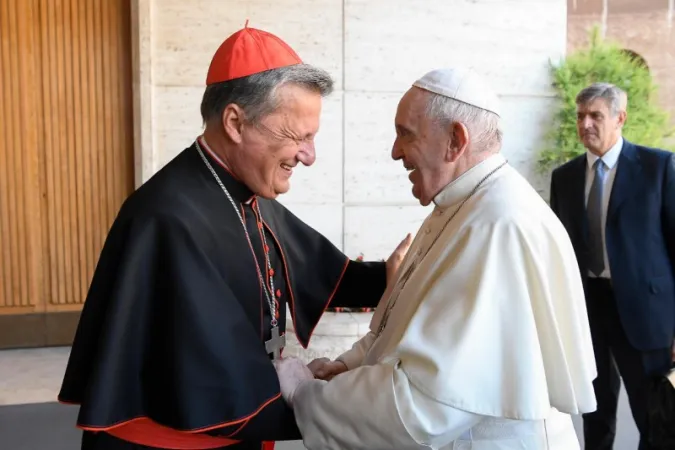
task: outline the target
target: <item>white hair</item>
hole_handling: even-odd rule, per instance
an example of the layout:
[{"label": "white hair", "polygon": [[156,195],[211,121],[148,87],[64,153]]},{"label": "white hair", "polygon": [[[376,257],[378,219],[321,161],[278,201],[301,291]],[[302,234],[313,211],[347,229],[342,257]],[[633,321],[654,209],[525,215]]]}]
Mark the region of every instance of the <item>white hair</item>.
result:
[{"label": "white hair", "polygon": [[429,98],[426,110],[427,115],[443,127],[455,122],[463,123],[469,131],[473,151],[479,152],[486,151],[495,151],[501,148],[503,136],[502,126],[500,117],[495,113],[446,97],[429,92]]}]

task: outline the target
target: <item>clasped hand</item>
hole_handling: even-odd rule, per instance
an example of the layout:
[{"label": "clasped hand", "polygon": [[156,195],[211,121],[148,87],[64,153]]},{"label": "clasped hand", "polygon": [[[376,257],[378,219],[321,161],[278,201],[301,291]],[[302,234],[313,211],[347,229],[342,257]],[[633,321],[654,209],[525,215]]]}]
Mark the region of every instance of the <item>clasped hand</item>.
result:
[{"label": "clasped hand", "polygon": [[[297,358],[293,357],[289,357],[277,360],[274,360],[273,363],[279,379],[282,395],[288,404],[292,405],[294,395],[298,387],[304,382],[315,379],[329,381],[335,376],[348,370],[347,366],[340,361],[332,361],[327,358],[319,358],[315,359],[307,365]],[[387,284],[391,283],[395,278],[397,272],[412,242],[412,237],[409,233],[404,240],[398,245],[386,262]]]},{"label": "clasped hand", "polygon": [[312,361],[309,365],[305,365],[300,359],[293,357],[288,357],[283,359],[272,361],[279,379],[281,390],[281,394],[288,404],[292,405],[294,395],[297,389],[302,383],[316,378],[328,381],[338,374],[347,370],[347,367],[342,363],[338,361],[332,361],[327,358],[319,358]]},{"label": "clasped hand", "polygon": [[347,367],[342,361],[332,361],[328,358],[316,358],[308,364],[308,367],[313,374],[315,378],[327,381],[331,380],[335,376],[348,370]]},{"label": "clasped hand", "polygon": [[307,366],[300,360],[294,357],[288,357],[277,360],[273,360],[273,364],[276,370],[280,385],[282,396],[290,406],[293,400],[294,395],[298,387],[304,382],[314,379],[314,376]]}]

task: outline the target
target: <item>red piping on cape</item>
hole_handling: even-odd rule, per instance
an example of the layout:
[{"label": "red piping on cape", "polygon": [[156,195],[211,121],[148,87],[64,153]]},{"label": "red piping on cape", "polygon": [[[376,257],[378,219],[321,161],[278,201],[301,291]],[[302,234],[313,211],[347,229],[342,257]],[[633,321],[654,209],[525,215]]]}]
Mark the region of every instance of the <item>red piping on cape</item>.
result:
[{"label": "red piping on cape", "polygon": [[[243,429],[247,423],[267,406],[281,398],[281,392],[262,404],[258,409],[248,416],[225,423],[189,430],[176,430],[162,425],[145,416],[138,417],[107,426],[96,426],[77,424],[77,428],[92,432],[105,432],[122,440],[139,445],[176,450],[209,450],[236,444],[242,441],[230,438]],[[238,424],[242,425],[230,435],[222,437],[212,436],[200,433]],[[75,405],[79,404],[64,401],[59,398],[59,402],[63,404]],[[263,447],[271,450],[270,443],[264,442]]]},{"label": "red piping on cape", "polygon": [[[277,237],[267,223],[263,221],[264,225],[274,239],[276,244],[279,249],[285,271],[284,271],[287,283],[292,312],[292,318],[294,326],[294,330],[297,341],[301,344],[304,349],[307,349],[315,328],[318,324],[318,322],[316,323],[310,332],[306,343],[299,337],[297,327],[295,326],[296,322],[295,312],[296,312],[294,295],[292,291],[285,255]],[[324,305],[323,310],[319,318],[323,315],[330,304],[341,283],[347,268],[350,261],[347,257],[346,261],[339,278],[331,294]]]},{"label": "red piping on cape", "polygon": [[[105,432],[122,440],[139,445],[176,450],[209,450],[242,442],[228,437],[216,437],[200,433],[241,423],[240,427],[228,436],[234,436],[243,429],[250,420],[275,401],[281,398],[280,392],[262,404],[256,411],[245,417],[228,422],[191,430],[176,430],[162,425],[145,416],[129,419],[109,426],[91,426],[78,423],[77,428],[87,431],[96,432]],[[280,252],[289,294],[294,324],[295,324],[295,304],[284,252],[276,236],[267,223],[261,220],[273,238]],[[341,283],[350,261],[348,257],[333,291],[324,305],[322,315],[330,304]],[[236,179],[229,169],[209,150],[207,145],[202,145],[219,165]],[[296,326],[294,330],[298,341],[306,350],[317,323],[310,332],[306,343],[299,338]],[[262,450],[274,450],[274,442],[263,442]],[[58,397],[60,403],[70,405],[79,405],[79,403],[68,402]],[[260,290],[261,314],[262,319],[262,285],[258,279]],[[257,265],[257,258],[250,242],[249,247]]]}]

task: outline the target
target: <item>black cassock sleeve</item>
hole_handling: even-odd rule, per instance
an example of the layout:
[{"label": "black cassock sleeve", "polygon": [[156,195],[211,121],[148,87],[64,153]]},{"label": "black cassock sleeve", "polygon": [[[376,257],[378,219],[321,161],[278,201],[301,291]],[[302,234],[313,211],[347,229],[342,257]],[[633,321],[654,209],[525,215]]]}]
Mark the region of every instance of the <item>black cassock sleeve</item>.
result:
[{"label": "black cassock sleeve", "polygon": [[80,321],[59,398],[63,402],[81,404],[78,426],[90,430],[108,430],[140,418],[183,432],[217,434],[239,440],[276,440],[300,438],[292,413],[281,397],[277,374],[261,342],[258,332],[248,319],[212,260],[194,240],[186,225],[174,217],[151,217],[118,222],[113,227],[101,256]]},{"label": "black cassock sleeve", "polygon": [[326,238],[297,217],[289,210],[277,202],[261,202],[260,207],[269,224],[268,228],[281,248],[283,259],[289,271],[289,284],[293,294],[289,302],[292,311],[295,330],[299,341],[303,347],[307,348],[311,334],[326,308],[331,307],[376,307],[386,287],[386,264],[382,262],[365,262],[349,260],[346,255]]},{"label": "black cassock sleeve", "polygon": [[375,308],[378,304],[383,293],[386,287],[386,266],[385,262],[363,262],[350,260],[337,290],[330,302],[328,307],[359,308]]}]

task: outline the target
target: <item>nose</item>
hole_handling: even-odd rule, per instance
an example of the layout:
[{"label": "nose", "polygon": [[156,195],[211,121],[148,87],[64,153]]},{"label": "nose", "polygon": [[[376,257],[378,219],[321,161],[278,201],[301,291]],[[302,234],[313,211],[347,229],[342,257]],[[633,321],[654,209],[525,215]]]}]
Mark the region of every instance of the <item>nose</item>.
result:
[{"label": "nose", "polygon": [[582,129],[587,130],[592,129],[593,123],[591,118],[589,117],[584,117],[582,121]]},{"label": "nose", "polygon": [[391,155],[392,159],[396,161],[401,159],[404,155],[403,152],[399,146],[398,146],[396,141],[395,141],[392,147]]},{"label": "nose", "polygon": [[305,142],[300,145],[300,149],[297,155],[297,160],[306,166],[311,166],[315,162],[316,158],[314,142]]}]

